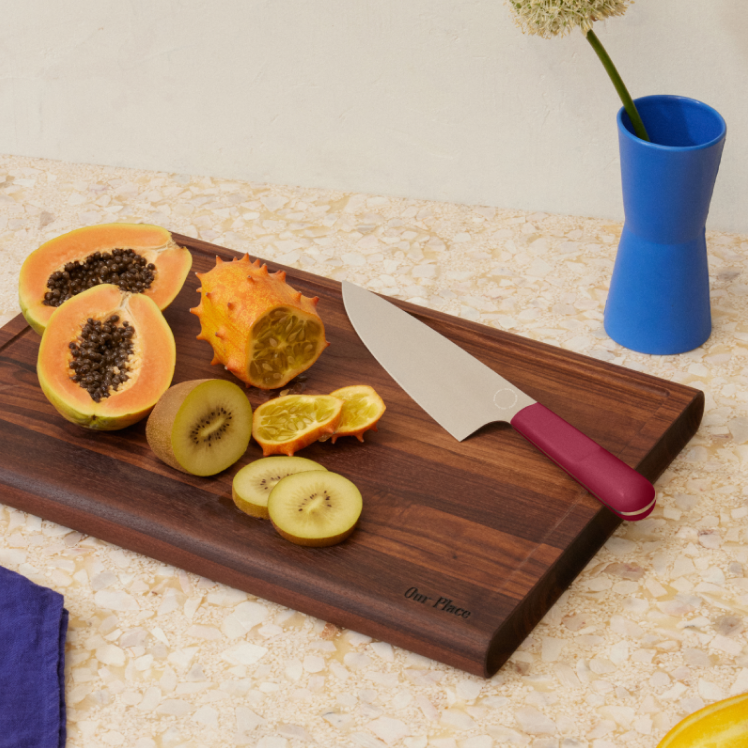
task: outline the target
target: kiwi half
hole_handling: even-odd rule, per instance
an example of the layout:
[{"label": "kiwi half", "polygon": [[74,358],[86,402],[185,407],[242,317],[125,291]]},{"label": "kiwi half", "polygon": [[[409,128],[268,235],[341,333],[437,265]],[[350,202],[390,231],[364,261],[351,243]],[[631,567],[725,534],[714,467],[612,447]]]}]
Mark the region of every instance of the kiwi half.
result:
[{"label": "kiwi half", "polygon": [[150,447],[158,458],[175,469],[198,476],[209,476],[220,472],[235,463],[247,451],[252,429],[252,408],[242,388],[229,381],[217,379],[204,379],[184,382],[173,386],[160,398],[147,420],[146,437]]},{"label": "kiwi half", "polygon": [[265,519],[269,516],[267,506],[269,495],[278,482],[290,475],[303,472],[316,471],[326,471],[325,467],[314,461],[303,457],[287,456],[272,456],[259,459],[241,468],[234,477],[232,485],[232,494],[234,502],[238,508],[249,515]]},{"label": "kiwi half", "polygon": [[281,479],[271,491],[268,501],[269,518],[277,532],[286,539],[299,545],[319,547],[330,546],[341,542],[353,532],[362,510],[362,496],[355,484],[337,473],[317,471],[297,473]]}]

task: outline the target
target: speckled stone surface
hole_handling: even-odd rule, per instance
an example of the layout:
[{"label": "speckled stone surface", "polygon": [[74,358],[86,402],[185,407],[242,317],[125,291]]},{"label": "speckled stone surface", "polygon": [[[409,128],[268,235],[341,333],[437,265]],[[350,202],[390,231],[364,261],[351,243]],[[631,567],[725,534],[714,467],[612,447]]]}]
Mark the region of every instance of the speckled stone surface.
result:
[{"label": "speckled stone surface", "polygon": [[623,349],[604,334],[602,315],[621,225],[599,220],[288,187],[0,156],[0,323],[17,315],[17,279],[23,259],[45,240],[80,226],[111,221],[147,222],[338,280],[346,279],[390,295],[702,389],[706,395],[706,414],[698,433],[657,483],[658,504],[651,517],[638,523],[624,523],[503,668],[491,680],[484,680],[100,541],[0,504],[0,564],[64,594],[70,617],[66,671],[69,747],[126,746],[136,748],[247,746],[254,748],[427,748],[621,748],[652,748],[674,723],[704,705],[748,689],[748,237],[708,232],[714,330],[705,346],[681,356],[652,357]]}]

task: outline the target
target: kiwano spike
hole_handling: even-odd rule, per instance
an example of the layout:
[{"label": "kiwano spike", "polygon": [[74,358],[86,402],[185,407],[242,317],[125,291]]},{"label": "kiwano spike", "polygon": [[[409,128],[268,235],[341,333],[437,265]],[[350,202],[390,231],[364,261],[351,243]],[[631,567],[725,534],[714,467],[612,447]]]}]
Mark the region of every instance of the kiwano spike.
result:
[{"label": "kiwano spike", "polygon": [[197,340],[207,340],[207,338],[203,335],[202,330],[196,337]]},{"label": "kiwano spike", "polygon": [[221,363],[221,362],[217,356],[215,354],[211,362],[210,361],[211,365],[217,365]]},{"label": "kiwano spike", "polygon": [[[241,373],[241,366],[235,361],[229,361],[225,366],[226,370],[235,375]],[[249,388],[249,383],[245,382],[245,386]]]},{"label": "kiwano spike", "polygon": [[196,272],[195,274],[198,279],[202,279],[203,275],[205,275],[205,273]]},{"label": "kiwano spike", "polygon": [[202,286],[201,286],[196,289],[196,292],[201,293],[203,289],[202,290]]},{"label": "kiwano spike", "polygon": [[309,300],[316,306],[317,305],[319,301],[319,297],[314,297]]},{"label": "kiwano spike", "polygon": [[[203,330],[199,339],[208,342],[213,349],[212,354],[232,374],[249,386],[268,390],[283,386],[295,376],[309,368],[329,342],[324,338],[324,326],[314,308],[302,294],[288,285],[288,272],[243,252],[222,259],[214,254],[217,266],[202,275],[200,304],[191,310],[199,319]],[[286,361],[278,379],[269,376],[262,370],[252,374],[251,364],[259,354],[255,350],[256,336],[262,334],[261,325],[269,310],[279,306],[288,307],[292,315],[304,320],[313,317],[320,325],[304,331],[304,340],[314,348],[309,358],[303,361]]]}]

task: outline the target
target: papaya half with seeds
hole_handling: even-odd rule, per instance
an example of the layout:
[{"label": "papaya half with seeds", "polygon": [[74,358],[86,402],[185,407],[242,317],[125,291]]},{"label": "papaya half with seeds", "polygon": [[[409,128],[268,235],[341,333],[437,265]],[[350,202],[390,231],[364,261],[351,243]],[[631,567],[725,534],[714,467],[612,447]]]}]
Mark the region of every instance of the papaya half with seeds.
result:
[{"label": "papaya half with seeds", "polygon": [[316,309],[318,298],[304,297],[287,283],[285,271],[269,273],[267,266],[246,256],[228,263],[217,257],[215,267],[206,273],[199,273],[201,300],[199,305],[189,310],[200,318],[201,331],[197,339],[207,341],[213,349],[212,365],[221,364],[245,384],[267,390],[281,387],[313,364],[327,346],[324,326]]},{"label": "papaya half with seeds", "polygon": [[145,295],[122,292],[116,285],[102,284],[81,292],[55,310],[47,323],[38,352],[37,373],[41,389],[49,401],[62,416],[73,423],[95,430],[115,430],[124,428],[146,417],[170,385],[176,364],[176,348],[173,334],[165,318],[153,300]]},{"label": "papaya half with seeds", "polygon": [[107,283],[119,286],[122,291],[143,294],[151,298],[160,310],[165,309],[174,299],[181,289],[192,265],[192,257],[189,249],[176,245],[168,229],[146,224],[112,223],[79,228],[46,242],[28,256],[21,267],[19,285],[19,301],[22,312],[27,322],[37,333],[42,334],[55,309],[78,293],[96,285]]}]

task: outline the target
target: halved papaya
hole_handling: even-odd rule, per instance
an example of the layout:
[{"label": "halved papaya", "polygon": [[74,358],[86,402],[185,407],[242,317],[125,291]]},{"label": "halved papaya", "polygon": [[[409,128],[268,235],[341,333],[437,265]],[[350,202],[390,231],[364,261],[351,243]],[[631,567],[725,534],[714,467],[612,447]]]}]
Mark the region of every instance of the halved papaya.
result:
[{"label": "halved papaya", "polygon": [[165,309],[181,290],[192,264],[192,257],[188,249],[177,245],[168,230],[157,226],[145,224],[113,223],[79,228],[46,242],[27,257],[20,270],[19,291],[20,306],[27,323],[41,335],[55,309],[67,300],[90,287],[104,283],[118,285],[123,291],[142,293],[152,299],[161,311]]},{"label": "halved papaya", "polygon": [[176,363],[176,348],[172,331],[156,304],[146,295],[124,293],[114,284],[101,284],[80,293],[56,309],[48,321],[38,352],[37,372],[42,391],[58,412],[69,421],[95,430],[114,430],[124,428],[147,416],[171,383]]}]

